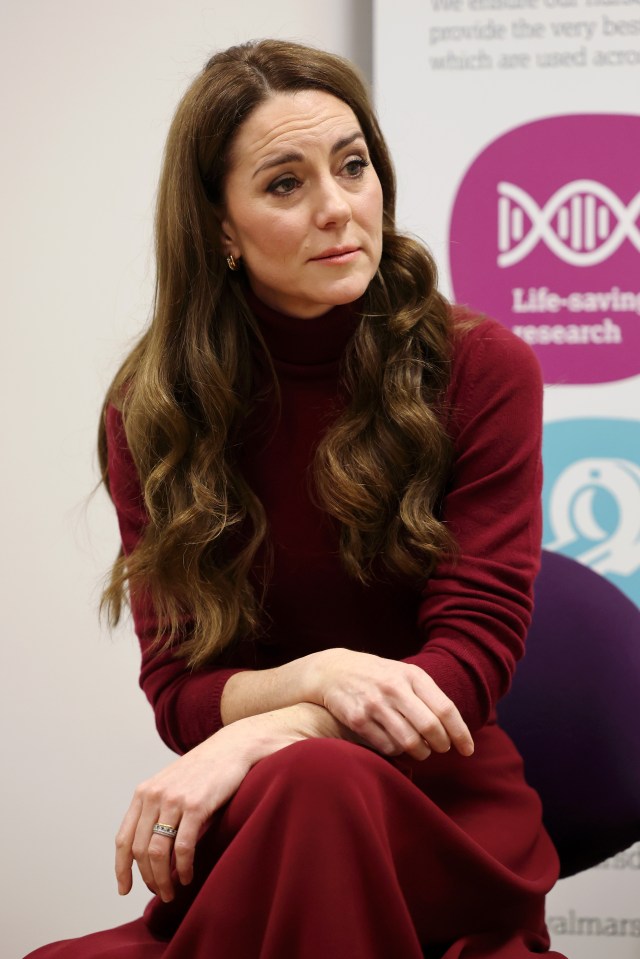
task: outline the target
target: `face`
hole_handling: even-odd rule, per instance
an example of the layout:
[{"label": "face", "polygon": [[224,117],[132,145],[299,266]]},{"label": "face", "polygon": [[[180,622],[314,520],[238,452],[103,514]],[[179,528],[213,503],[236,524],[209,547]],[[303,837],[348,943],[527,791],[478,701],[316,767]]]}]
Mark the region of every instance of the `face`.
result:
[{"label": "face", "polygon": [[380,183],[370,160],[365,139],[352,109],[342,101],[323,91],[305,90],[290,94],[277,94],[255,109],[235,135],[225,187],[222,226],[225,249],[244,265],[253,291],[267,304],[285,314],[305,318],[321,315],[333,306],[348,303],[360,297],[377,271],[382,249],[383,198]]}]

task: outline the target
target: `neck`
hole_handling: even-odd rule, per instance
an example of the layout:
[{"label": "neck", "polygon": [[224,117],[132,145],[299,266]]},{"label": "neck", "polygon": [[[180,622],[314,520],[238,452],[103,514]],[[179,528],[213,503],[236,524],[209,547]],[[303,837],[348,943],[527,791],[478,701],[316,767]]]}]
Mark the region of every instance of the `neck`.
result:
[{"label": "neck", "polygon": [[281,313],[264,303],[249,289],[245,294],[248,305],[258,322],[269,351],[274,359],[289,363],[304,365],[313,365],[329,363],[339,360],[360,321],[362,301],[336,306],[319,316],[300,318]]}]

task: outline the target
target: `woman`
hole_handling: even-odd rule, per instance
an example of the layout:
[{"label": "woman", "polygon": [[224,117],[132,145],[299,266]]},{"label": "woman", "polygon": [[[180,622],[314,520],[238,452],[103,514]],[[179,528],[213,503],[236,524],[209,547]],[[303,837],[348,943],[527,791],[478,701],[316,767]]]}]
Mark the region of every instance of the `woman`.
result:
[{"label": "woman", "polygon": [[393,168],[361,80],[341,58],[290,43],[268,41],[231,48],[212,58],[179,105],[168,139],[157,210],[157,291],[153,323],[120,371],[108,395],[99,439],[104,476],[117,511],[124,546],[104,599],[116,620],[127,589],[142,649],[141,683],[154,708],[160,735],[182,757],[137,789],[117,837],[116,872],[121,895],[131,889],[133,861],[155,896],[142,919],[114,930],[43,948],[32,955],[44,957],[353,957],[522,957],[548,950],[543,898],[557,876],[557,857],[541,824],[539,800],[524,783],[520,758],[495,723],[495,702],[506,690],[527,631],[540,542],[540,377],[530,351],[498,324],[451,310],[436,289],[433,263],[419,243],[395,232]]}]

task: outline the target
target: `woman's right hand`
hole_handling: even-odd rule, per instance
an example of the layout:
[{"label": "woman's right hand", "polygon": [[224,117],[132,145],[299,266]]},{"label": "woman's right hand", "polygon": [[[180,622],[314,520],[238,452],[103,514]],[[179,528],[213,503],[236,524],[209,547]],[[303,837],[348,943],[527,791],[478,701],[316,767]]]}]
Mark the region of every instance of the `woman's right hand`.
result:
[{"label": "woman's right hand", "polygon": [[[324,709],[310,702],[295,705],[239,720],[221,729],[208,739],[138,786],[116,837],[116,874],[120,895],[126,895],[132,887],[132,867],[135,860],[146,886],[166,902],[174,896],[171,867],[174,862],[180,883],[187,884],[192,880],[195,847],[215,811],[232,798],[252,766],[265,757],[301,739],[324,737],[352,739],[351,735]],[[158,822],[177,829],[176,838],[154,834],[153,827]]]},{"label": "woman's right hand", "polygon": [[[174,860],[182,884],[190,883],[193,873],[193,854],[197,842],[214,812],[234,795],[251,767],[252,761],[242,737],[237,736],[250,721],[244,720],[234,726],[223,729],[138,786],[116,836],[116,874],[119,894],[126,895],[132,887],[132,868],[134,860],[147,887],[166,901],[174,897],[171,877],[171,865]],[[167,836],[153,834],[153,825],[159,822],[178,829],[175,840]]]},{"label": "woman's right hand", "polygon": [[348,649],[332,648],[304,657],[305,698],[325,707],[335,718],[380,753],[387,755],[407,754],[418,760],[426,759],[432,751],[443,753],[454,747],[461,755],[470,756],[474,749],[472,737],[456,706],[441,690],[425,671],[418,666]]}]

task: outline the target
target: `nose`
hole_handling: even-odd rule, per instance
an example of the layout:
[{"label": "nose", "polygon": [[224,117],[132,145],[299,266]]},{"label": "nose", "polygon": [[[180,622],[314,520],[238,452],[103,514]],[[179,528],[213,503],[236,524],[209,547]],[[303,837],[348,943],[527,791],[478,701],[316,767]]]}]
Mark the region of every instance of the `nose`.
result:
[{"label": "nose", "polygon": [[327,175],[317,184],[315,217],[317,226],[322,229],[344,225],[351,219],[352,213],[349,198],[344,189],[336,180],[333,175]]}]

